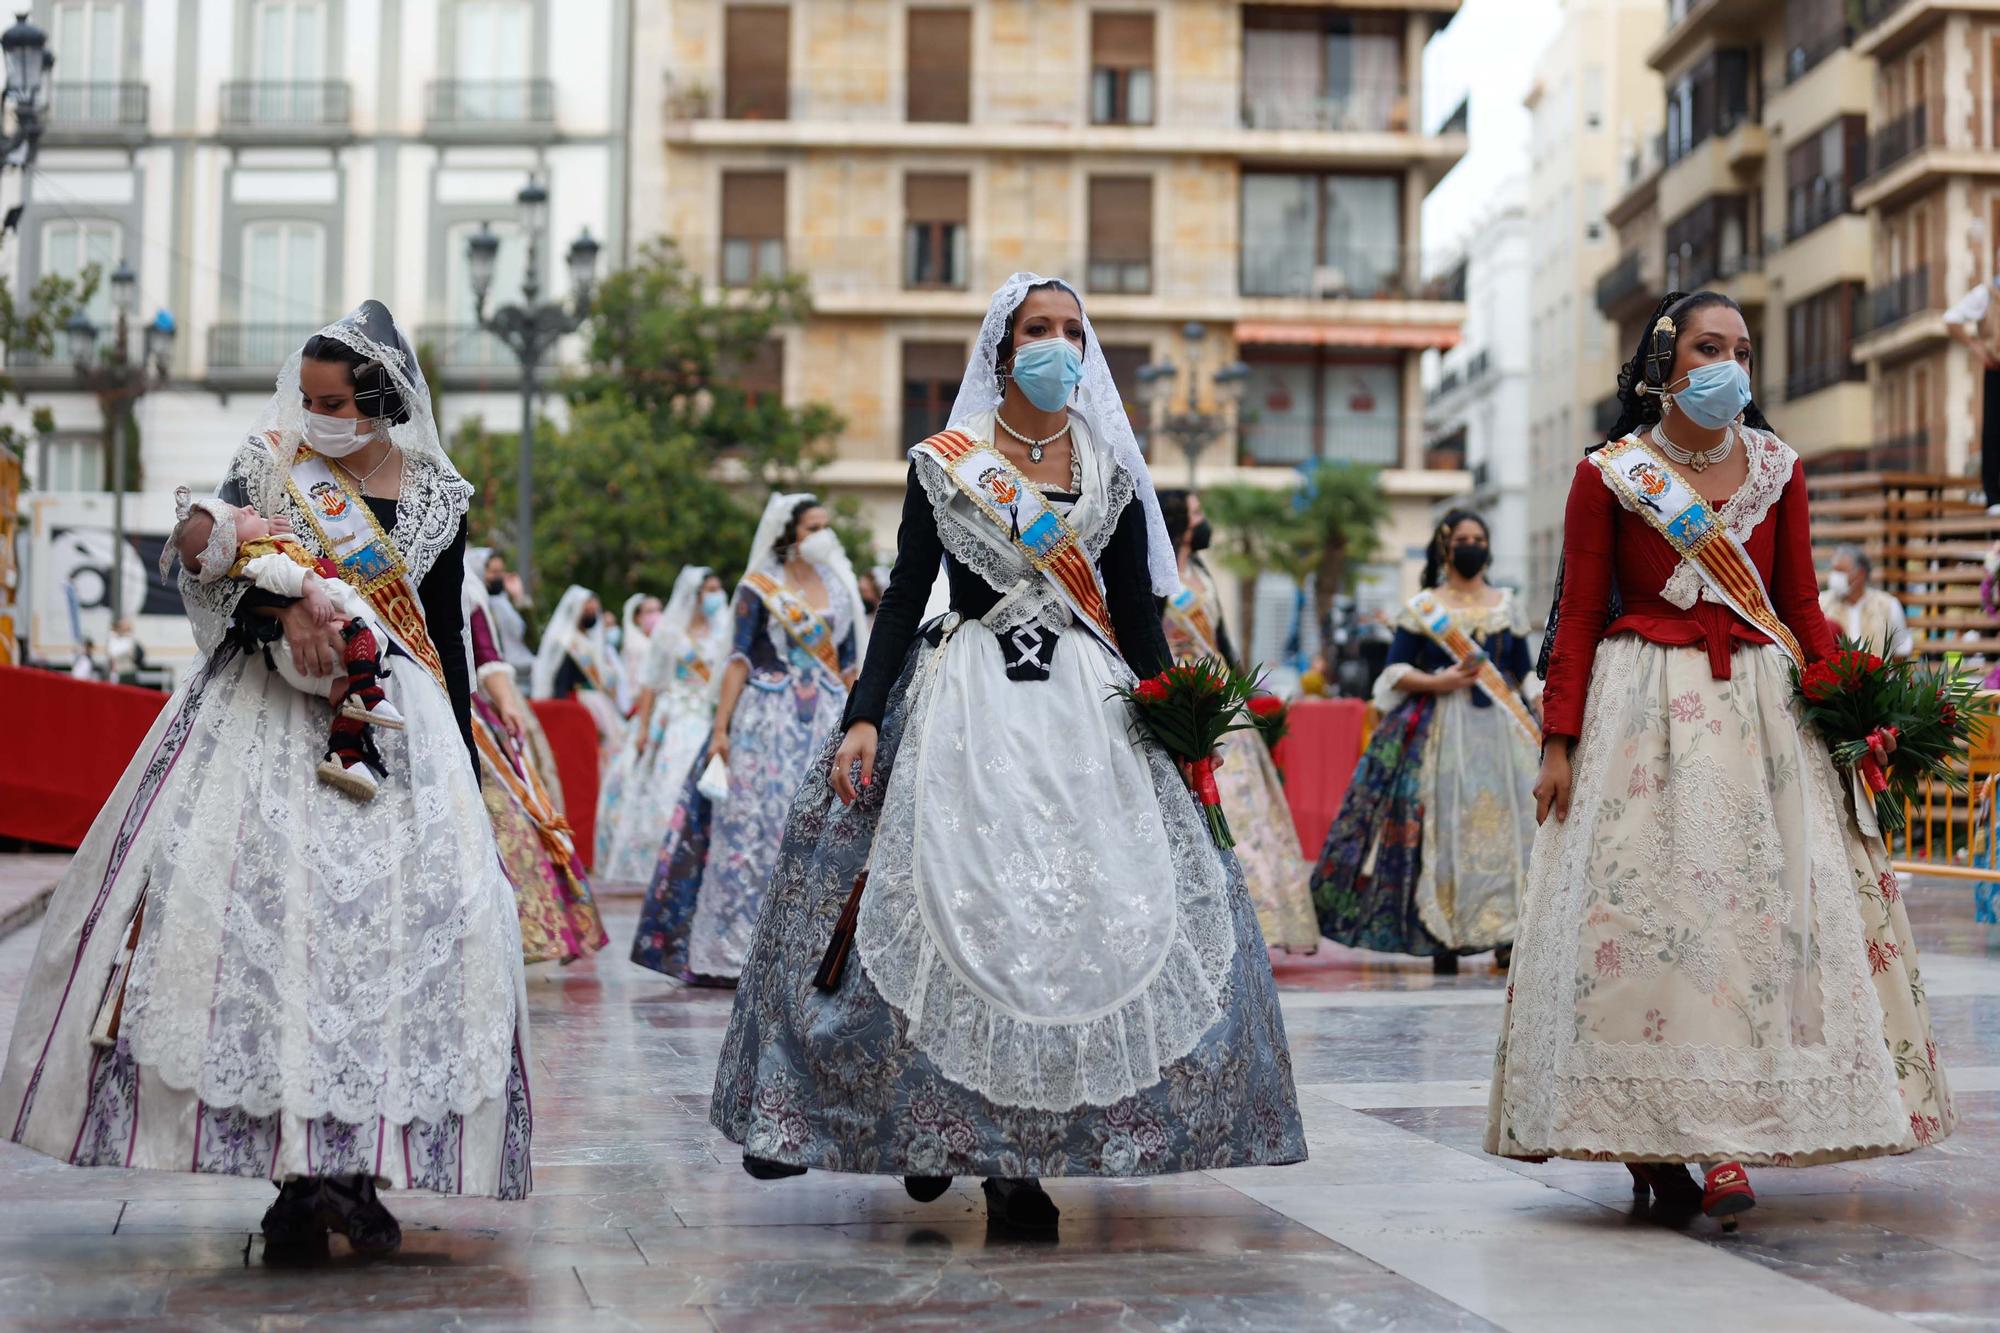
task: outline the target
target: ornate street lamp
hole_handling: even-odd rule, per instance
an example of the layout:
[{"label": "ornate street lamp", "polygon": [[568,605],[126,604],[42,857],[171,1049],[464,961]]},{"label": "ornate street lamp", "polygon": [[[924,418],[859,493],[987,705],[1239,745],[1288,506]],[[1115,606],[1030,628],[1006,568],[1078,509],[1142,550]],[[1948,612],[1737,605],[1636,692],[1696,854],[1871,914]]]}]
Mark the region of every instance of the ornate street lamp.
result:
[{"label": "ornate street lamp", "polygon": [[[1187,460],[1189,489],[1195,489],[1198,457],[1213,443],[1236,430],[1240,400],[1250,371],[1241,360],[1225,363],[1208,376],[1210,395],[1206,406],[1201,401],[1202,374],[1207,328],[1199,321],[1190,321],[1181,329],[1185,352],[1185,372],[1171,360],[1142,366],[1138,372],[1143,394],[1150,400],[1153,437],[1166,436],[1182,450]],[[1174,400],[1177,381],[1185,380],[1185,399],[1177,405]]]},{"label": "ornate street lamp", "polygon": [[114,624],[125,617],[122,569],[127,543],[124,516],[127,454],[136,402],[149,391],[166,383],[176,332],[175,320],[163,309],[143,329],[141,353],[133,360],[129,333],[137,309],[138,277],[122,259],[108,281],[115,321],[110,344],[100,351],[98,341],[101,331],[81,310],[65,325],[75,372],[82,389],[97,396],[102,418],[102,446],[110,464],[113,516],[111,583],[111,613]]},{"label": "ornate street lamp", "polygon": [[45,125],[48,96],[48,75],[55,62],[54,54],[47,49],[46,35],[28,20],[27,12],[19,12],[16,23],[0,35],[0,59],[4,59],[6,82],[0,101],[13,112],[13,126],[0,143],[0,163],[25,168],[34,160]]},{"label": "ornate street lamp", "polygon": [[523,584],[533,589],[533,442],[538,369],[543,359],[563,337],[576,331],[588,316],[596,278],[595,267],[600,248],[586,228],[571,245],[566,256],[570,276],[571,302],[541,302],[541,252],[548,221],[548,191],[533,177],[517,195],[522,233],[527,246],[521,302],[486,311],[496,271],[500,239],[486,223],[468,240],[466,256],[478,325],[501,341],[515,355],[521,366],[522,422],[519,442],[516,565]]}]

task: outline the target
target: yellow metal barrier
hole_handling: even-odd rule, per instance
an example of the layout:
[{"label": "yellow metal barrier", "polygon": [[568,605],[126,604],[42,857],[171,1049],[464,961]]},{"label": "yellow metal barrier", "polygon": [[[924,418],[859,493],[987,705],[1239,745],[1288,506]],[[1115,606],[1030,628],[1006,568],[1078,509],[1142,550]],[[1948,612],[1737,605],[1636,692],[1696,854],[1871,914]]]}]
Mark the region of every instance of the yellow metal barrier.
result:
[{"label": "yellow metal barrier", "polygon": [[1967,779],[1964,784],[1926,783],[1920,799],[1905,801],[1906,828],[1887,839],[1889,854],[1897,871],[1968,881],[2000,880],[1996,842],[1996,792],[2000,790],[2000,729],[1987,724],[1974,734],[1967,755]]}]

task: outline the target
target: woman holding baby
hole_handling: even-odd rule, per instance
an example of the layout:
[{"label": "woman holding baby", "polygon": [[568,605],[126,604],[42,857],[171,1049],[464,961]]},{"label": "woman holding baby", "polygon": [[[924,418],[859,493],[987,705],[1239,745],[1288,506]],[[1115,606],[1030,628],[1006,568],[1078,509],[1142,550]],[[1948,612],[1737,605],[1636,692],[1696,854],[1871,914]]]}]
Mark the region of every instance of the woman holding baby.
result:
[{"label": "woman holding baby", "polygon": [[[216,503],[196,503],[198,540],[183,531],[181,589],[204,658],[161,714],[67,871],[50,906],[0,1082],[0,1132],[70,1163],[262,1176],[280,1187],[263,1224],[267,1258],[313,1259],[337,1230],[362,1254],[396,1249],[400,1228],[375,1194],[379,1185],[519,1199],[529,1190],[531,1113],[520,944],[512,891],[497,856],[469,740],[469,684],[460,598],[469,486],[446,458],[411,343],[373,300],[311,337],[284,369],[258,431],[237,449]],[[357,755],[368,785],[324,780]],[[361,729],[369,744],[341,748]]]}]

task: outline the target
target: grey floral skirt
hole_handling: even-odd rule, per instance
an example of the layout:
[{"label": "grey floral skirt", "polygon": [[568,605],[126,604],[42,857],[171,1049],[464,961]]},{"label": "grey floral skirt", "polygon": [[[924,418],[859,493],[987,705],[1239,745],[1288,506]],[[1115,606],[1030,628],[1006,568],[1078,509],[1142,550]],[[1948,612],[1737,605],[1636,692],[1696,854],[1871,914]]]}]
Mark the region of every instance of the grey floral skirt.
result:
[{"label": "grey floral skirt", "polygon": [[885,1174],[1022,1177],[1133,1176],[1302,1161],[1306,1155],[1286,1036],[1263,938],[1237,862],[1226,855],[1237,948],[1222,1000],[1223,1015],[1192,1052],[1166,1068],[1162,1081],[1112,1105],[1048,1111],[998,1105],[948,1080],[905,1036],[903,1018],[880,996],[858,959],[850,959],[837,991],[819,992],[811,982],[856,874],[865,866],[908,715],[908,695],[915,665],[932,648],[921,637],[913,648],[882,725],[873,782],[851,808],[833,797],[828,777],[839,734],[830,739],[797,792],[724,1041],[709,1114],[716,1127],[754,1156],[809,1168]]}]

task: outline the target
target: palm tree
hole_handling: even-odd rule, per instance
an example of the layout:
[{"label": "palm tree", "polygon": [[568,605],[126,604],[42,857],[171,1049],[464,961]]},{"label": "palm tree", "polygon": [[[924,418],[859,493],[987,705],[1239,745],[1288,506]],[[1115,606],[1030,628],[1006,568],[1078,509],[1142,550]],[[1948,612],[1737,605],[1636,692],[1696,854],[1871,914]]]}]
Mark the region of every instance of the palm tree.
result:
[{"label": "palm tree", "polygon": [[1237,483],[1202,490],[1203,507],[1217,531],[1216,560],[1238,578],[1242,621],[1239,640],[1246,654],[1255,634],[1255,582],[1266,571],[1286,575],[1300,589],[1313,580],[1315,622],[1323,623],[1335,595],[1348,586],[1356,567],[1371,558],[1380,546],[1379,528],[1389,513],[1374,469],[1347,463],[1321,461],[1305,472],[1301,488],[1284,490]]},{"label": "palm tree", "polygon": [[1306,483],[1300,494],[1301,520],[1316,558],[1314,565],[1314,611],[1316,623],[1324,623],[1336,595],[1349,587],[1357,566],[1371,559],[1380,547],[1380,530],[1389,513],[1377,469],[1357,464],[1322,460],[1306,474]]}]

